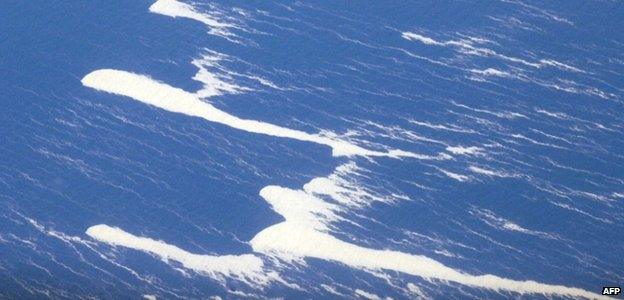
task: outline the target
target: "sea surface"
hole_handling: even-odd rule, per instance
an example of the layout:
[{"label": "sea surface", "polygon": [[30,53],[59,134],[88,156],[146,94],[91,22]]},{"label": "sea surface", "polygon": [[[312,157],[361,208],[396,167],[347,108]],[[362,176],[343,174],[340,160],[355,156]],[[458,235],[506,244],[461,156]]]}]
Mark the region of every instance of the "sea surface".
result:
[{"label": "sea surface", "polygon": [[556,299],[601,297],[602,287],[624,285],[624,2],[615,0],[389,1],[175,1],[4,1],[0,6],[0,299],[268,299]]}]

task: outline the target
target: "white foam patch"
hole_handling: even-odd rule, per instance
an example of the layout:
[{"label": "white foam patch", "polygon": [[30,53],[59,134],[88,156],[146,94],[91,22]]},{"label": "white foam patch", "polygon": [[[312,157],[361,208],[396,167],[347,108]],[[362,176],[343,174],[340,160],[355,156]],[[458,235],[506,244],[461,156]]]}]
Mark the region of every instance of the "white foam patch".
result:
[{"label": "white foam patch", "polygon": [[240,255],[227,255],[219,256],[194,254],[160,240],[156,240],[149,238],[136,236],[126,232],[121,229],[102,224],[91,227],[87,229],[86,234],[98,241],[115,246],[120,246],[146,252],[156,256],[168,263],[174,261],[179,263],[186,268],[208,276],[223,283],[226,278],[234,278],[246,283],[251,286],[263,286],[274,280],[279,280],[279,277],[274,272],[264,272],[263,267],[263,261],[255,255],[248,254]]},{"label": "white foam patch", "polygon": [[557,285],[546,284],[533,281],[523,281],[504,278],[489,274],[479,275],[472,275],[448,267],[439,262],[425,256],[389,250],[380,250],[363,247],[340,240],[331,235],[327,226],[327,222],[334,222],[340,219],[334,212],[337,207],[303,191],[276,186],[269,186],[261,189],[260,194],[272,207],[275,211],[284,217],[285,221],[269,227],[258,233],[250,242],[254,251],[288,260],[299,260],[309,257],[338,262],[362,270],[391,270],[426,278],[454,282],[465,285],[499,291],[505,291],[526,294],[535,293],[549,295],[559,295],[575,297],[600,298],[601,296],[582,289]]},{"label": "white foam patch", "polygon": [[236,26],[220,21],[216,16],[206,13],[199,12],[191,5],[175,0],[158,0],[149,7],[150,12],[168,16],[175,18],[179,17],[191,19],[202,23],[206,25],[210,28],[210,33],[225,37],[233,35],[227,30]]},{"label": "white foam patch", "polygon": [[396,158],[409,157],[420,159],[449,159],[446,155],[430,156],[394,149],[383,152],[366,149],[343,140],[331,138],[317,134],[312,134],[259,121],[239,118],[216,108],[212,105],[201,100],[200,96],[166,84],[153,79],[147,76],[119,70],[109,69],[102,69],[91,72],[82,79],[83,85],[94,89],[128,97],[133,99],[171,112],[184,114],[189,116],[198,117],[244,131],[278,137],[286,138],[315,143],[331,147],[333,156],[380,156]]},{"label": "white foam patch", "polygon": [[[326,231],[329,223],[339,220],[341,218],[333,212],[339,210],[339,208],[301,190],[294,190],[277,186],[267,186],[260,191],[260,195],[269,203],[274,211],[281,215],[288,221],[290,225],[299,229],[303,230]],[[292,199],[298,199],[294,203]]]}]

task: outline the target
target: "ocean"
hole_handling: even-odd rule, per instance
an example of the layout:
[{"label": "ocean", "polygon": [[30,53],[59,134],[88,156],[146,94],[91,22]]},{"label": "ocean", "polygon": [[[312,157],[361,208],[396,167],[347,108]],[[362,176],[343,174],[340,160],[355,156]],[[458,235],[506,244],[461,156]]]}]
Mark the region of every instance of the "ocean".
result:
[{"label": "ocean", "polygon": [[338,1],[49,1],[33,0],[0,3],[0,240],[0,299],[267,299],[536,299],[601,298],[604,286],[621,286],[624,281],[624,5],[623,1]]}]

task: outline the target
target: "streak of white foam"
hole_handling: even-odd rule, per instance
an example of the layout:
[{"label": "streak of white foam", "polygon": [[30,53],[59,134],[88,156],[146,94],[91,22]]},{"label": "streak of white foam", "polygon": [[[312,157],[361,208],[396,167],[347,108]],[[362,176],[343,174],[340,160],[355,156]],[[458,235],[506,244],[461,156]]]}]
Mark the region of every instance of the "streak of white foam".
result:
[{"label": "streak of white foam", "polygon": [[560,112],[551,112],[541,109],[536,109],[536,112],[538,112],[546,115],[552,117],[565,120],[571,119],[571,117],[564,113]]},{"label": "streak of white foam", "polygon": [[449,152],[458,155],[479,155],[483,154],[484,149],[480,147],[472,146],[468,147],[458,146],[450,146],[445,149]]},{"label": "streak of white foam", "polygon": [[[474,172],[477,173],[489,176],[497,176],[497,172],[496,172],[478,167],[474,166],[470,166],[469,169]],[[505,177],[503,176],[502,176],[500,177]]]},{"label": "streak of white foam", "polygon": [[325,177],[320,177],[314,179],[305,185],[304,186],[304,190],[308,193],[313,193],[321,195],[328,195],[335,199],[339,202],[343,204],[350,205],[354,205],[352,198],[343,196],[343,194],[351,192],[350,190]]},{"label": "streak of white foam", "polygon": [[418,34],[410,32],[403,32],[402,35],[403,38],[414,41],[418,41],[428,45],[444,45],[444,43],[439,42],[429,37],[428,37]]},{"label": "streak of white foam", "polygon": [[532,230],[525,228],[511,221],[496,215],[491,211],[486,209],[474,209],[469,212],[481,218],[482,221],[490,226],[499,230],[503,230],[512,231],[535,236],[552,239],[556,238],[555,236],[549,233],[540,231]]},{"label": "streak of white foam", "polygon": [[[383,299],[379,296],[373,293],[367,292],[363,290],[359,289],[356,289],[354,292],[357,296],[365,299],[372,300],[381,300]],[[392,299],[390,298],[385,298],[388,299]]]},{"label": "streak of white foam", "polygon": [[607,100],[619,99],[619,96],[613,93],[606,92],[601,90],[597,88],[578,83],[572,80],[557,79],[557,80],[553,82],[534,79],[533,78],[532,82],[541,86],[569,93],[578,94],[582,94],[590,96],[596,96],[601,98]]},{"label": "streak of white foam", "polygon": [[473,275],[448,267],[428,257],[389,250],[380,250],[363,247],[340,240],[330,234],[325,223],[339,220],[332,210],[337,207],[301,190],[295,190],[277,186],[267,186],[260,191],[260,195],[272,206],[275,211],[284,217],[285,221],[264,229],[255,236],[250,242],[254,251],[283,259],[294,260],[310,257],[338,262],[361,270],[391,270],[422,277],[426,279],[437,279],[475,287],[526,294],[564,295],[574,297],[601,298],[602,296],[578,288],[541,283],[529,280],[523,281],[504,278],[489,274]]},{"label": "streak of white foam", "polygon": [[506,119],[510,119],[523,118],[528,119],[528,117],[527,116],[520,113],[508,111],[493,111],[485,109],[481,109],[472,107],[453,101],[451,103],[456,106],[459,107],[472,111],[492,115],[501,118]]},{"label": "streak of white foam", "polygon": [[357,131],[352,132],[353,135],[358,134],[363,134],[374,137],[385,137],[396,140],[405,141],[422,141],[437,144],[447,145],[443,141],[434,139],[427,137],[422,136],[410,130],[405,129],[399,126],[388,126],[367,120],[363,120],[362,123],[373,127],[378,130],[370,130],[362,128],[359,132]]},{"label": "streak of white foam", "polygon": [[448,177],[458,181],[463,182],[470,181],[470,177],[465,175],[459,174],[442,169],[438,168],[438,170]]},{"label": "streak of white foam", "polygon": [[428,122],[424,122],[415,120],[408,120],[410,123],[432,129],[439,130],[464,133],[477,133],[474,130],[460,127],[455,125],[449,125],[433,124]]},{"label": "streak of white foam", "polygon": [[347,298],[347,295],[344,294],[337,291],[337,290],[335,287],[324,284],[319,285],[326,291],[334,295],[340,296],[344,298]]},{"label": "streak of white foam", "polygon": [[416,285],[412,283],[408,283],[407,285],[407,289],[412,295],[416,297],[416,299],[428,299],[431,297],[427,297],[427,295]]},{"label": "streak of white foam", "polygon": [[[511,62],[521,64],[535,68],[551,67],[574,72],[583,72],[583,71],[573,66],[550,59],[542,59],[537,62],[533,62],[520,58],[508,56],[497,52],[491,49],[475,46],[475,42],[479,43],[478,40],[472,39],[465,39],[441,41],[436,40],[432,38],[411,32],[402,32],[402,37],[407,40],[420,42],[424,44],[433,46],[454,47],[459,52],[463,54],[486,57],[494,57]],[[481,74],[484,75],[494,75],[498,76],[502,75],[501,71],[495,72],[497,73],[487,72],[491,74]],[[470,70],[473,72],[479,72],[479,70]]]},{"label": "streak of white foam", "polygon": [[373,192],[359,185],[356,181],[350,180],[347,175],[356,174],[360,169],[353,161],[339,166],[334,173],[326,177],[316,177],[302,187],[306,193],[313,195],[323,195],[328,196],[342,205],[350,207],[360,207],[369,205],[373,202],[378,202],[391,203],[395,201],[395,198],[403,198],[404,196],[390,198],[377,195]]},{"label": "streak of white foam", "polygon": [[488,76],[507,77],[513,76],[510,73],[496,69],[492,68],[488,68],[483,70],[473,69],[469,71],[471,72],[480,75]]},{"label": "streak of white foam", "polygon": [[422,43],[427,45],[444,46],[457,46],[461,48],[475,49],[471,44],[473,43],[469,40],[460,40],[438,41],[432,38],[411,32],[403,32],[401,36],[405,39],[413,41],[418,41]]},{"label": "streak of white foam", "polygon": [[263,86],[278,90],[286,90],[269,80],[253,74],[245,74],[232,71],[223,66],[221,62],[237,61],[237,59],[222,53],[207,49],[204,49],[205,53],[199,58],[193,59],[192,64],[198,68],[198,73],[192,78],[203,83],[203,88],[195,93],[202,98],[209,98],[215,96],[226,94],[237,94],[242,92],[253,91],[254,89],[242,86],[235,83],[236,79],[247,79],[255,81]]},{"label": "streak of white foam", "polygon": [[[142,276],[132,269],[116,262],[110,259],[102,253],[97,250],[93,241],[83,239],[80,237],[68,235],[62,232],[53,230],[46,229],[46,228],[35,220],[25,216],[18,212],[11,209],[15,213],[20,216],[40,232],[64,242],[78,257],[81,262],[86,264],[94,269],[104,273],[112,277],[118,277],[111,273],[95,265],[88,260],[78,246],[78,245],[83,246],[97,254],[102,259],[121,269],[127,271],[141,281],[149,284],[150,280]],[[78,273],[71,268],[58,261],[55,262],[59,264],[74,274],[82,276],[83,274]],[[19,240],[26,243],[32,247],[36,247],[36,244],[25,240]],[[160,290],[162,289],[152,286]],[[15,236],[12,237],[19,239]]]},{"label": "streak of white foam", "polygon": [[272,124],[254,120],[242,119],[220,110],[212,105],[201,100],[198,95],[168,85],[146,76],[125,71],[109,69],[100,69],[87,74],[82,80],[83,85],[94,89],[128,97],[147,104],[155,106],[168,111],[202,118],[208,121],[219,123],[248,132],[315,143],[331,147],[333,156],[382,156],[395,158],[404,157],[410,157],[420,159],[449,159],[448,155],[430,156],[394,149],[384,152],[369,150],[343,140],[335,139],[317,134],[312,134],[279,126]]},{"label": "streak of white foam", "polygon": [[470,167],[469,165],[469,170],[475,173],[476,173],[492,177],[499,177],[503,178],[512,177],[518,177],[518,175],[514,174],[507,173],[507,172],[491,170],[476,166],[472,165]]},{"label": "streak of white foam", "polygon": [[262,260],[256,256],[250,254],[217,256],[193,254],[182,249],[159,240],[136,236],[126,232],[121,229],[102,224],[91,227],[87,229],[86,234],[98,241],[116,246],[120,246],[146,252],[161,258],[164,262],[175,261],[181,264],[186,268],[207,275],[216,280],[224,282],[225,278],[235,278],[252,286],[263,286],[278,278],[275,273],[264,273]]},{"label": "streak of white foam", "polygon": [[583,210],[577,208],[565,203],[555,202],[550,202],[550,203],[558,207],[571,211],[581,214],[590,218],[594,220],[609,224],[613,223],[614,222],[610,220],[605,218],[601,218],[593,215]]},{"label": "streak of white foam", "polygon": [[584,73],[584,71],[572,66],[554,60],[548,59],[541,59],[540,62],[541,63],[545,65],[548,65],[557,67],[562,69],[571,71],[575,72],[579,72]]},{"label": "streak of white foam", "polygon": [[242,87],[234,83],[232,77],[228,75],[224,75],[209,71],[209,68],[219,67],[218,62],[226,57],[225,55],[215,52],[211,52],[198,59],[194,59],[191,63],[198,68],[198,71],[193,78],[193,79],[203,83],[203,88],[195,93],[199,98],[206,98],[226,94],[235,94],[250,90],[249,88]]},{"label": "streak of white foam", "polygon": [[568,149],[566,148],[561,146],[555,145],[557,144],[539,142],[539,141],[529,138],[521,134],[511,134],[510,136],[514,138],[524,140],[534,144],[543,146],[555,148],[560,149]]}]

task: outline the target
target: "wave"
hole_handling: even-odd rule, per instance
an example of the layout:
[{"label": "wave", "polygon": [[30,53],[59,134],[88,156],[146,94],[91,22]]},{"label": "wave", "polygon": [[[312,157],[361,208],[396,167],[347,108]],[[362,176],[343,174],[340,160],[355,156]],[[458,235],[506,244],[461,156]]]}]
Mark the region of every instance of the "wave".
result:
[{"label": "wave", "polygon": [[[530,280],[524,281],[505,278],[490,274],[475,275],[451,268],[429,257],[392,250],[368,248],[341,240],[333,235],[331,224],[346,220],[341,216],[352,208],[360,208],[373,201],[390,201],[344,178],[350,173],[357,171],[357,165],[352,163],[340,166],[331,176],[315,178],[298,190],[274,185],[264,187],[259,194],[284,221],[261,230],[249,242],[257,256],[253,254],[219,256],[194,254],[159,240],[136,236],[117,228],[102,224],[87,228],[87,234],[97,241],[150,253],[166,261],[175,261],[187,268],[205,274],[222,282],[229,276],[259,288],[273,281],[281,281],[276,272],[266,270],[262,258],[268,257],[289,261],[300,261],[305,258],[315,258],[336,262],[364,271],[390,270],[429,279],[435,279],[480,288],[524,294],[532,293],[578,297],[597,298],[601,296],[579,288],[547,284]],[[314,143],[331,147],[333,156],[351,156],[429,159],[448,159],[453,157],[443,152],[436,157],[395,149],[383,151],[370,150],[330,135],[308,133],[260,121],[239,118],[217,108],[202,99],[225,93],[235,93],[246,90],[210,72],[211,57],[207,56],[192,62],[200,69],[194,78],[204,83],[204,89],[194,93],[171,86],[148,76],[121,70],[103,69],[91,72],[82,79],[82,85],[101,91],[123,96],[172,112],[200,118],[248,132]],[[478,39],[439,41],[419,34],[403,32],[403,38],[420,42],[427,45],[454,47],[457,52],[471,55],[490,56],[538,68],[549,66],[576,72],[582,70],[551,60],[529,61],[500,54],[493,50],[476,46]],[[150,8],[151,12],[174,17],[188,18],[210,26],[210,33],[230,39],[234,35],[229,31],[237,26],[220,20],[218,15],[201,12],[191,5],[174,0],[158,0]],[[495,216],[486,220],[502,229],[526,233],[537,233]],[[484,155],[484,149],[479,147],[448,146],[445,151],[457,155]],[[509,112],[499,113],[460,105],[464,108],[509,119],[527,116]],[[442,130],[465,132],[463,128],[413,121],[417,125]],[[505,76],[504,70],[490,69],[471,71],[477,74],[491,76]],[[499,174],[493,171],[471,166],[471,172],[494,176]],[[466,181],[472,177],[440,170],[455,180]],[[379,297],[357,289],[356,294],[362,296]],[[270,82],[255,78],[264,85],[275,86]],[[418,286],[412,285],[409,289],[419,294]]]},{"label": "wave", "polygon": [[104,224],[100,224],[91,227],[87,229],[86,234],[98,241],[115,246],[120,246],[145,252],[157,256],[166,262],[174,261],[179,263],[186,268],[206,275],[224,284],[226,278],[235,278],[251,286],[264,286],[275,280],[280,280],[278,275],[274,272],[266,272],[262,269],[264,265],[262,260],[256,256],[251,254],[218,256],[193,254],[173,245],[168,244],[162,241],[133,235],[118,228],[109,226]]},{"label": "wave", "polygon": [[331,147],[333,156],[347,156],[388,157],[396,158],[407,157],[422,159],[449,159],[448,155],[432,156],[414,153],[397,149],[392,149],[385,152],[369,150],[343,140],[335,139],[320,135],[287,128],[264,122],[240,118],[218,109],[209,103],[202,101],[198,95],[171,86],[153,79],[147,76],[120,70],[108,69],[100,69],[87,74],[81,81],[83,85],[94,89],[128,97],[147,104],[152,105],[171,112],[184,114],[190,116],[202,118],[208,121],[219,123],[248,132],[315,143]]},{"label": "wave", "polygon": [[266,200],[277,213],[284,217],[285,221],[269,227],[258,233],[250,242],[254,251],[279,258],[295,261],[308,257],[338,262],[364,271],[387,270],[400,272],[428,279],[437,279],[474,287],[525,294],[538,294],[609,299],[579,288],[547,284],[530,280],[522,281],[499,277],[491,274],[473,275],[448,267],[441,263],[428,257],[390,250],[371,249],[341,240],[331,235],[327,225],[340,219],[336,213],[337,206],[326,202],[303,190],[295,190],[278,186],[267,186],[260,191],[260,196]]}]

